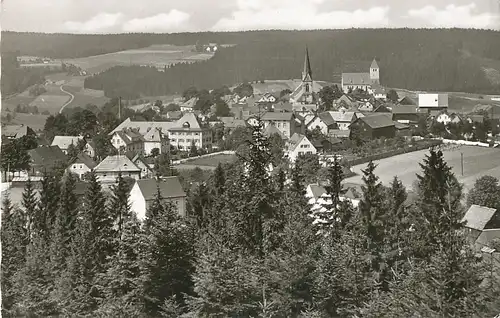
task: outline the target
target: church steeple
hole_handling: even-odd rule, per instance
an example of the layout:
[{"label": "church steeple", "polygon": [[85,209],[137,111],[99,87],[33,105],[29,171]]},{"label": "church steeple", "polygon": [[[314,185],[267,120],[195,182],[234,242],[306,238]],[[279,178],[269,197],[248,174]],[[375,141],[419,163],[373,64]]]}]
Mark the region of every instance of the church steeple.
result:
[{"label": "church steeple", "polygon": [[304,68],[302,74],[302,81],[305,82],[312,82],[312,74],[309,56],[308,49],[306,45],[305,59],[304,62]]}]

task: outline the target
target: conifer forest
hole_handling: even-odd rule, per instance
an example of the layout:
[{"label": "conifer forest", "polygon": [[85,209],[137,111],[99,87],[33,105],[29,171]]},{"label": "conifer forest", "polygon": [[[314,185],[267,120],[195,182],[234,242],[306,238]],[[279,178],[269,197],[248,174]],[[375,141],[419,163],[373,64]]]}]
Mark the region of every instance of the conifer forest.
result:
[{"label": "conifer forest", "polygon": [[500,312],[500,278],[490,259],[473,249],[465,237],[461,220],[466,210],[465,193],[438,149],[431,148],[423,161],[414,190],[419,194],[413,203],[407,205],[407,191],[396,176],[388,188],[382,185],[377,176],[377,166],[371,161],[363,172],[362,199],[357,207],[342,199],[342,167],[337,160],[328,169],[327,199],[322,208],[313,213],[305,195],[306,177],[299,169],[269,171],[268,166],[272,159],[268,141],[258,126],[252,129],[252,137],[247,140],[247,151],[234,163],[216,167],[210,179],[188,191],[188,217],[181,219],[161,197],[160,190],[149,208],[144,222],[139,222],[130,209],[127,184],[120,175],[109,196],[92,172],[89,178],[89,185],[82,199],[76,198],[74,176],[57,171],[45,175],[38,190],[31,181],[26,184],[20,210],[4,197],[2,219],[2,316],[8,317],[319,317],[493,317]]}]

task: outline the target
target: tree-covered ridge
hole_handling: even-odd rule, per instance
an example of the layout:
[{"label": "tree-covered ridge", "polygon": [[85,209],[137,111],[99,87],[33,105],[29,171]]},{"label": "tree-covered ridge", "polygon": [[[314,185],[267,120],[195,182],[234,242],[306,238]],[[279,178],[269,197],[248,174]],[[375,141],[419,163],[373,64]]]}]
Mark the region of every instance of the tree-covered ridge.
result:
[{"label": "tree-covered ridge", "polygon": [[319,80],[339,82],[343,64],[349,60],[371,61],[375,56],[380,67],[381,83],[386,86],[418,90],[439,91],[462,91],[492,93],[498,89],[486,77],[477,57],[490,57],[496,59],[494,52],[500,51],[499,45],[488,41],[500,41],[499,32],[463,30],[420,30],[400,29],[396,30],[363,30],[288,32],[282,31],[271,31],[261,33],[240,34],[242,39],[253,35],[255,39],[241,43],[236,46],[219,50],[212,59],[194,64],[183,64],[172,66],[164,72],[160,72],[153,68],[133,66],[129,67],[116,67],[86,80],[85,86],[94,89],[103,89],[107,96],[121,96],[135,98],[141,95],[159,95],[179,93],[191,86],[202,87],[209,89],[246,81],[273,79],[288,79],[299,78],[304,54],[304,46],[308,46],[315,81]]}]

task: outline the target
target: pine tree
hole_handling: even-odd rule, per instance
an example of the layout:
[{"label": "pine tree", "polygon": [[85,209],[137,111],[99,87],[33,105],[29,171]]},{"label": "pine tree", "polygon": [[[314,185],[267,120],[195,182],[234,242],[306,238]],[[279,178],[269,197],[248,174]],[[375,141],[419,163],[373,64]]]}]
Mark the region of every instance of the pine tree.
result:
[{"label": "pine tree", "polygon": [[145,289],[146,307],[148,312],[154,315],[158,314],[161,310],[161,306],[165,300],[175,296],[177,301],[180,305],[184,305],[184,301],[183,294],[190,294],[192,290],[191,274],[193,270],[192,262],[194,250],[191,230],[180,218],[176,213],[172,204],[163,200],[161,196],[159,184],[155,198],[147,212],[145,223],[145,239],[148,244],[145,260],[146,268]]},{"label": "pine tree", "polygon": [[9,197],[5,197],[2,202],[2,213],[1,217],[2,225],[1,237],[2,245],[2,257],[1,268],[2,272],[1,279],[2,301],[2,313],[6,315],[11,308],[18,300],[18,292],[14,286],[14,277],[17,271],[24,267],[25,263],[26,248],[27,244],[25,227],[26,221],[23,213],[19,210],[15,210]]},{"label": "pine tree", "polygon": [[37,215],[37,201],[36,194],[33,183],[32,183],[30,178],[28,178],[22,196],[22,205],[24,208],[27,220],[26,228],[27,230],[27,236],[28,240],[31,240],[33,228],[34,228],[34,222],[39,220],[36,219]]},{"label": "pine tree", "polygon": [[276,188],[279,193],[283,193],[285,191],[286,175],[283,169],[279,168],[279,170],[275,177]]},{"label": "pine tree", "polygon": [[363,198],[359,204],[359,209],[363,226],[363,232],[366,237],[367,247],[370,252],[372,270],[380,275],[379,281],[382,285],[382,288],[387,288],[387,284],[384,273],[387,271],[383,259],[383,255],[385,239],[385,222],[387,218],[386,209],[384,205],[384,189],[378,178],[374,173],[376,166],[371,160],[364,171],[362,169],[364,186],[362,186]]},{"label": "pine tree", "polygon": [[39,200],[37,212],[33,224],[33,231],[40,235],[48,242],[49,242],[52,230],[55,225],[59,203],[60,186],[59,179],[54,175],[45,172],[41,184],[41,188],[39,192]]},{"label": "pine tree", "polygon": [[129,218],[131,213],[131,208],[129,200],[129,188],[125,180],[120,173],[117,179],[117,183],[111,187],[112,193],[111,199],[108,208],[108,213],[116,223],[117,227],[117,234],[119,238],[122,234],[122,228],[123,220]]},{"label": "pine tree", "polygon": [[222,195],[224,191],[225,181],[225,174],[223,169],[221,163],[219,163],[214,171],[213,176],[213,180],[214,196],[218,196]]},{"label": "pine tree", "polygon": [[195,218],[196,224],[199,229],[204,229],[209,224],[211,217],[210,212],[211,198],[209,194],[209,190],[204,183],[200,183],[196,188],[194,192],[190,197],[191,204],[190,204],[194,218]]},{"label": "pine tree", "polygon": [[289,189],[292,192],[298,195],[303,195],[305,194],[304,183],[305,182],[304,177],[300,168],[298,165],[294,165],[291,171],[291,173],[290,177],[291,181]]}]

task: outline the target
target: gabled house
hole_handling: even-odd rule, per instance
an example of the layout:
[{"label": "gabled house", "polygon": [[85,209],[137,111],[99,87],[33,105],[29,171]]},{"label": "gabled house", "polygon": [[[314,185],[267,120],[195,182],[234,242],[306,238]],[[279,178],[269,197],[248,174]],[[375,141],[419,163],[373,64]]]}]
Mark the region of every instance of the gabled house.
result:
[{"label": "gabled house", "polygon": [[69,162],[68,171],[77,175],[80,180],[82,180],[84,175],[89,172],[97,166],[97,165],[92,158],[88,155],[84,153],[80,153],[78,156]]},{"label": "gabled house", "polygon": [[395,105],[392,109],[392,113],[393,115],[392,120],[397,121],[401,123],[408,124],[417,124],[421,118],[428,116],[426,111],[419,110],[417,106],[409,105]]},{"label": "gabled house", "polygon": [[123,129],[125,130],[115,132],[111,138],[111,143],[118,151],[127,152],[144,153],[144,137],[139,133],[137,129]]},{"label": "gabled house", "polygon": [[68,159],[67,157],[58,146],[49,146],[47,147],[39,147],[28,151],[30,158],[30,165],[31,167],[30,174],[35,175],[41,175],[45,172],[51,172],[54,168],[59,167],[66,164]]},{"label": "gabled house", "polygon": [[137,180],[141,178],[142,169],[138,167],[125,155],[117,155],[113,156],[108,156],[100,163],[94,168],[94,170],[99,181],[104,182],[110,182],[114,183],[119,175],[120,173],[124,177],[132,178]]},{"label": "gabled house", "polygon": [[198,148],[207,148],[212,146],[212,132],[210,128],[202,124],[198,118],[194,113],[187,113],[178,121],[176,126],[169,129],[170,140],[170,144],[179,149],[186,150],[190,150],[193,143]]},{"label": "gabled house", "polygon": [[376,114],[369,116],[361,117],[355,120],[351,125],[351,133],[353,132],[353,128],[356,127],[359,134],[363,137],[367,139],[375,139],[383,137],[388,138],[394,138],[396,135],[396,130],[394,122],[390,118],[384,114]]},{"label": "gabled house", "polygon": [[257,101],[257,103],[262,104],[273,104],[279,101],[279,96],[275,94],[267,92],[268,93],[264,93]]},{"label": "gabled house", "polygon": [[87,140],[83,151],[85,151],[83,152],[92,158],[95,158],[96,156],[96,146],[94,141],[92,140]]},{"label": "gabled house", "polygon": [[140,154],[134,154],[130,153],[126,155],[137,167],[141,169],[141,178],[151,178],[155,176],[154,171],[154,159],[150,157],[147,158]]},{"label": "gabled house", "polygon": [[309,184],[306,189],[306,195],[305,193],[306,198],[313,199],[314,199],[314,203],[315,202],[325,194],[326,194],[326,189],[318,184]]},{"label": "gabled house", "polygon": [[359,105],[357,107],[358,111],[363,112],[373,112],[374,108],[374,104],[370,101],[366,101],[359,103]]},{"label": "gabled house", "polygon": [[356,101],[352,98],[345,94],[343,95],[335,101],[334,102],[334,106],[338,107],[343,106],[347,109],[349,109],[355,106],[356,105]]},{"label": "gabled house", "polygon": [[349,130],[349,126],[359,117],[355,112],[343,111],[331,111],[327,112],[329,113],[335,123],[336,123],[339,130]]},{"label": "gabled house", "polygon": [[301,133],[303,128],[302,123],[297,117],[294,113],[283,113],[267,112],[260,116],[265,128],[270,125],[275,125],[278,130],[280,130],[285,137],[289,138],[295,133]]},{"label": "gabled house", "polygon": [[274,124],[270,124],[264,129],[263,134],[268,138],[272,136],[274,134],[278,134],[283,140],[287,140],[288,139]]},{"label": "gabled house", "polygon": [[432,111],[442,111],[448,109],[448,94],[436,93],[420,93],[418,96],[418,105],[419,109],[425,110],[429,112]]},{"label": "gabled house", "polygon": [[330,112],[324,112],[315,116],[306,126],[309,131],[312,131],[319,128],[324,135],[328,135],[328,132],[333,129],[338,129],[338,125],[337,124],[331,115]]},{"label": "gabled house", "polygon": [[198,101],[198,98],[196,97],[192,97],[192,98],[179,105],[182,112],[190,112],[194,111],[194,107]]},{"label": "gabled house", "polygon": [[156,179],[147,179],[137,180],[130,192],[131,211],[135,212],[139,220],[143,222],[146,217],[146,211],[154,201],[157,194],[158,188],[163,202],[173,204],[175,209],[176,209],[179,216],[186,217],[186,193],[184,192],[177,176],[162,178],[157,181]]},{"label": "gabled house", "polygon": [[379,100],[383,100],[386,99],[387,95],[386,89],[382,86],[377,84],[373,84],[371,88],[372,95],[373,95],[375,99]]},{"label": "gabled house", "polygon": [[147,131],[142,137],[143,141],[143,152],[145,155],[149,155],[153,153],[153,149],[158,149],[158,153],[168,153],[170,148],[169,143],[169,139],[166,132],[162,132],[158,127],[150,127]]},{"label": "gabled house", "polygon": [[300,155],[311,154],[316,154],[317,151],[313,144],[310,142],[306,136],[301,134],[295,133],[287,142],[285,146],[285,155],[293,164]]},{"label": "gabled house", "polygon": [[382,104],[380,105],[373,110],[374,113],[391,113],[392,111],[392,110],[388,108],[387,104]]},{"label": "gabled house", "polygon": [[435,121],[442,124],[447,125],[451,122],[451,117],[447,112],[443,112],[436,116]]},{"label": "gabled house", "polygon": [[51,144],[51,146],[58,146],[63,152],[63,153],[67,154],[68,149],[71,144],[75,147],[77,147],[79,141],[84,139],[80,136],[55,136]]},{"label": "gabled house", "polygon": [[500,211],[496,209],[477,205],[472,205],[466,213],[462,220],[464,223],[465,232],[470,242],[475,245],[481,247],[489,245],[493,239],[500,238]]},{"label": "gabled house", "polygon": [[450,119],[450,123],[457,124],[461,123],[462,122],[462,118],[459,114],[455,113],[453,113],[450,115],[451,121]]}]

